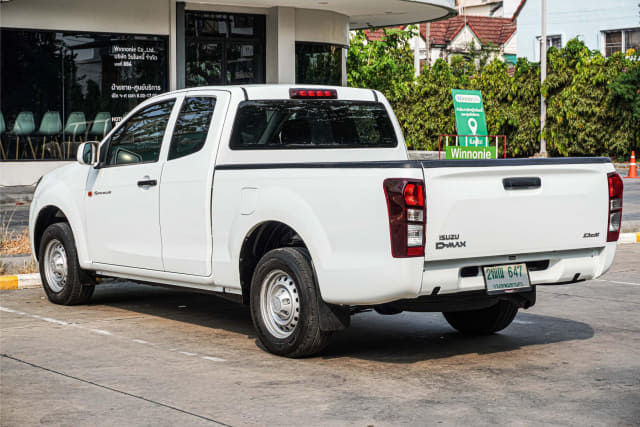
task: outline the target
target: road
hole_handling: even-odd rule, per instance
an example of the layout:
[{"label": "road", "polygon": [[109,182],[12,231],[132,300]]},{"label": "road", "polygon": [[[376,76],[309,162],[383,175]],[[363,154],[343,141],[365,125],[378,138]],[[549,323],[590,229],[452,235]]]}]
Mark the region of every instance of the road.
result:
[{"label": "road", "polygon": [[538,302],[532,309],[520,312],[512,326],[490,337],[468,337],[455,333],[438,314],[405,313],[387,317],[371,312],[354,316],[351,329],[335,335],[322,356],[300,360],[289,360],[266,353],[258,345],[247,308],[210,296],[122,282],[98,286],[92,305],[69,307],[51,305],[39,289],[0,292],[1,403],[0,426],[47,424],[83,426],[120,425],[424,425],[548,424],[557,425],[639,425],[640,417],[640,245],[620,245],[614,268],[600,280],[564,286],[538,287]]},{"label": "road", "polygon": [[624,186],[623,201],[623,231],[640,231],[640,179],[623,179]]}]

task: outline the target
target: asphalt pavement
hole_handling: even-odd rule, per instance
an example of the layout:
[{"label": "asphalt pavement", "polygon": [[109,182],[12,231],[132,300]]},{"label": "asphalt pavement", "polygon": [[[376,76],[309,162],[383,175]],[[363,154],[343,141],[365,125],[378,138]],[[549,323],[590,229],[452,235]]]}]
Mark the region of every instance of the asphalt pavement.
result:
[{"label": "asphalt pavement", "polygon": [[473,338],[456,333],[438,313],[407,313],[385,317],[372,311],[354,316],[351,329],[334,335],[329,347],[318,357],[292,360],[270,355],[259,347],[247,308],[209,295],[120,282],[98,286],[91,305],[68,307],[49,304],[40,288],[0,292],[0,359],[1,391],[0,426],[47,424],[82,426],[193,425],[479,425],[500,424],[523,425],[639,425],[640,417],[640,245],[620,245],[613,269],[599,280],[570,285],[539,287],[537,305],[519,313],[512,325],[496,335]]}]

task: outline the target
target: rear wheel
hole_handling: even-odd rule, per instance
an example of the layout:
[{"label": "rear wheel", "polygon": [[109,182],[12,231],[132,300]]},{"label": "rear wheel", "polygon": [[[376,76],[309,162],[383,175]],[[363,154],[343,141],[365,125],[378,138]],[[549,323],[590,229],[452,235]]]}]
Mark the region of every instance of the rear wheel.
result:
[{"label": "rear wheel", "polygon": [[472,334],[489,334],[497,332],[507,327],[513,320],[517,314],[518,308],[516,305],[508,301],[499,301],[498,303],[485,309],[443,313],[444,317],[452,327],[463,333]]},{"label": "rear wheel", "polygon": [[51,224],[44,232],[41,240],[38,259],[41,279],[48,298],[53,303],[65,305],[74,305],[87,303],[93,293],[95,281],[83,270],[79,266],[75,244],[71,228],[66,222]]},{"label": "rear wheel", "polygon": [[322,350],[327,344],[330,333],[320,330],[320,321],[318,309],[318,294],[307,249],[286,247],[272,250],[265,254],[259,262],[253,274],[250,295],[250,305],[253,322],[262,344],[272,353],[293,358],[312,355]]}]

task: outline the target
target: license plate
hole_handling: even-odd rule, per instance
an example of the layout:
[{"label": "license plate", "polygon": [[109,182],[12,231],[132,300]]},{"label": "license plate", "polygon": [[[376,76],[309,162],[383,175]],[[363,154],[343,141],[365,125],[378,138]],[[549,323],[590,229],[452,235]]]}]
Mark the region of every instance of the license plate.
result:
[{"label": "license plate", "polygon": [[487,293],[491,294],[504,293],[509,293],[530,290],[530,282],[526,264],[522,263],[520,264],[513,264],[494,266],[484,267],[484,276],[486,285]]}]

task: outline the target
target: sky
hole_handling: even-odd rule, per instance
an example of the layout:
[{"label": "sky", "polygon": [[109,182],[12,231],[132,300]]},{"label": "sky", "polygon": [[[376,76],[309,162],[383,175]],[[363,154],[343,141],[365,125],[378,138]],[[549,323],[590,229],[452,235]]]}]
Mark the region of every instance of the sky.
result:
[{"label": "sky", "polygon": [[520,0],[503,0],[503,3],[504,17],[509,18],[511,18],[513,14],[518,6],[520,2]]}]

